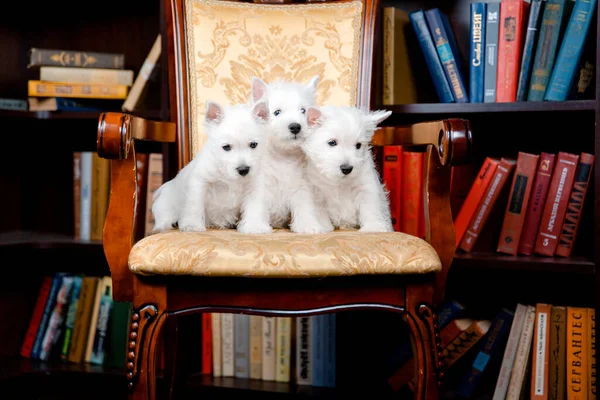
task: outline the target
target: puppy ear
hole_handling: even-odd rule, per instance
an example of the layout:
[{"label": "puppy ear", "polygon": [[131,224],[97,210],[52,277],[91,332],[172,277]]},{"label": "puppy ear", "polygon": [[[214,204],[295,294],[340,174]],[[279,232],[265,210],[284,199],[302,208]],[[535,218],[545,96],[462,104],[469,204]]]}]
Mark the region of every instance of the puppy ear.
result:
[{"label": "puppy ear", "polygon": [[255,103],[261,100],[261,98],[266,97],[267,91],[267,85],[264,81],[257,77],[253,75],[251,86],[251,103]]},{"label": "puppy ear", "polygon": [[323,119],[323,117],[322,113],[318,108],[314,107],[308,107],[306,111],[308,126],[310,127],[314,127],[318,126],[322,123]]},{"label": "puppy ear", "polygon": [[319,79],[319,75],[316,75],[309,81],[308,86],[309,88],[315,91],[316,91],[318,84]]},{"label": "puppy ear", "polygon": [[392,113],[392,111],[382,110],[378,110],[374,111],[368,112],[366,116],[367,120],[375,126],[377,126],[382,122],[388,118]]},{"label": "puppy ear", "polygon": [[205,121],[209,123],[217,124],[218,125],[221,121],[224,114],[223,110],[221,106],[215,102],[209,100],[206,103],[206,112]]},{"label": "puppy ear", "polygon": [[269,118],[269,112],[268,103],[266,100],[262,100],[253,105],[252,110],[253,115],[254,115],[259,118],[262,122],[267,122]]}]

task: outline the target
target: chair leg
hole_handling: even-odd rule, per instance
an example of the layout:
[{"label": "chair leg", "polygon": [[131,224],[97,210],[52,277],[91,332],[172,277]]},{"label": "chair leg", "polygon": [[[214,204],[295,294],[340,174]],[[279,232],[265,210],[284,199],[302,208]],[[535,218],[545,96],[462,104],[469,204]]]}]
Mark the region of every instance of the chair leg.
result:
[{"label": "chair leg", "polygon": [[168,399],[170,400],[177,399],[181,384],[181,367],[180,362],[181,354],[179,351],[180,340],[179,329],[179,321],[177,317],[172,317],[166,319],[164,331],[165,357],[165,379],[169,387]]},{"label": "chair leg", "polygon": [[438,372],[442,365],[441,363],[439,335],[437,331],[437,317],[433,312],[430,307],[424,305],[420,305],[412,309],[408,309],[406,315],[406,320],[409,326],[412,338],[415,370],[415,375],[414,400],[438,400],[440,397],[440,392],[438,380],[441,376]]},{"label": "chair leg", "polygon": [[166,319],[166,315],[164,310],[159,310],[155,305],[147,305],[138,309],[134,309],[131,316],[130,339],[127,357],[127,371],[128,386],[130,390],[129,397],[130,400],[156,400],[156,352],[158,339],[160,335],[161,329]]}]

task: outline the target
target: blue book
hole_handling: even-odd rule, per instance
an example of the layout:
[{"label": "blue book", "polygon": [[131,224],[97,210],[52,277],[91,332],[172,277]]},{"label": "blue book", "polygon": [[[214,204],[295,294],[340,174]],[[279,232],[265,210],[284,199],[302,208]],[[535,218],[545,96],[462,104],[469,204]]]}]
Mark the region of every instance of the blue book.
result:
[{"label": "blue book", "polygon": [[30,358],[33,359],[39,360],[40,358],[41,347],[52,311],[56,303],[56,299],[61,286],[63,278],[67,274],[63,273],[55,273],[53,277],[52,284],[45,306],[35,340],[31,353]]},{"label": "blue book", "polygon": [[425,11],[428,26],[440,60],[454,97],[456,103],[467,103],[469,100],[467,89],[463,64],[458,46],[455,39],[450,23],[446,15],[441,12],[438,8],[433,8]]},{"label": "blue book", "polygon": [[313,318],[312,325],[313,331],[311,347],[312,349],[313,368],[312,372],[312,386],[319,387],[325,386],[325,331],[326,315],[315,315],[310,318]]},{"label": "blue book", "polygon": [[487,11],[485,41],[485,54],[484,83],[484,103],[492,103],[496,102],[497,65],[498,53],[499,29],[500,3],[496,2],[489,2],[486,7]]},{"label": "blue book", "polygon": [[514,313],[506,309],[501,309],[492,320],[492,324],[486,335],[477,343],[476,356],[470,368],[462,378],[458,388],[458,395],[462,398],[471,398],[481,378],[483,373],[490,364],[490,360],[494,357],[499,357],[496,359],[502,359],[504,347],[510,329],[512,324]]},{"label": "blue book", "polygon": [[541,21],[543,0],[532,0],[530,6],[529,16],[526,34],[523,49],[522,58],[517,89],[516,101],[526,101],[529,86],[529,82],[533,64],[533,58],[535,54],[535,47],[537,43],[538,34]]},{"label": "blue book", "polygon": [[330,313],[325,315],[324,344],[324,351],[325,355],[324,360],[324,387],[336,387],[336,313]]},{"label": "blue book", "polygon": [[595,11],[597,0],[577,0],[575,4],[561,44],[560,48],[544,99],[548,101],[565,101],[570,91],[578,64],[581,57],[592,19],[596,15]]},{"label": "blue book", "polygon": [[422,9],[409,13],[409,18],[417,37],[418,42],[420,46],[440,102],[443,103],[453,103],[454,99],[450,86],[439,58],[437,54],[437,51],[425,19],[425,14]]},{"label": "blue book", "polygon": [[469,98],[472,103],[482,103],[484,99],[484,82],[485,60],[486,27],[487,13],[487,5],[484,1],[470,4],[470,37],[469,78]]}]

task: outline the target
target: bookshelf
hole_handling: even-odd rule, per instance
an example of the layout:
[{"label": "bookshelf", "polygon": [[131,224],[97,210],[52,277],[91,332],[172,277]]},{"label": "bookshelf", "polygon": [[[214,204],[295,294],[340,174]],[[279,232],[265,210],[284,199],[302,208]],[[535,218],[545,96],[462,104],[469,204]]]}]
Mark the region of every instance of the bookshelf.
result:
[{"label": "bookshelf", "polygon": [[[113,397],[125,398],[125,378],[121,371],[99,366],[39,363],[18,357],[18,352],[37,293],[41,275],[58,270],[77,272],[100,276],[108,272],[100,242],[73,239],[72,176],[72,151],[94,150],[98,112],[28,112],[0,110],[6,154],[0,160],[0,184],[7,195],[0,197],[5,215],[0,220],[0,255],[15,262],[16,281],[5,279],[0,286],[0,389],[18,387],[24,382],[43,383],[56,393],[61,393],[61,382],[81,382],[72,386],[74,391],[91,395],[89,387],[106,386]],[[596,189],[600,183],[597,159],[574,255],[568,258],[505,255],[494,252],[500,222],[486,224],[486,241],[473,253],[457,251],[448,280],[448,294],[475,306],[483,304],[481,312],[492,306],[512,306],[518,301],[541,301],[571,303],[599,307],[597,292],[600,279],[595,267],[600,258],[594,248],[600,246],[600,201]],[[79,3],[69,2],[56,8],[48,4],[29,11],[23,4],[16,4],[17,12],[0,16],[0,51],[8,62],[0,64],[0,97],[26,98],[26,85],[29,75],[26,53],[31,46],[125,52],[127,66],[137,73],[158,32],[164,32],[162,0],[121,2],[110,0],[102,4],[110,10],[110,20],[102,13],[88,14]],[[486,156],[515,156],[518,151],[586,151],[596,155],[600,149],[600,107],[595,99],[578,101],[446,104],[431,102],[377,106],[395,112],[383,125],[394,125],[447,117],[465,117],[471,121],[476,151],[473,162],[478,167]],[[186,392],[220,395],[230,393],[259,398],[276,397],[326,397],[345,393],[343,389],[299,388],[292,384],[221,379],[191,374],[186,381]],[[470,0],[385,0],[382,5],[393,5],[409,11],[437,7],[449,15],[463,54],[467,54]],[[140,143],[136,151],[164,153],[167,176],[174,176],[174,148],[150,143]],[[168,119],[166,79],[162,79],[161,108],[132,113],[148,119]],[[61,132],[65,139],[57,142],[44,135],[46,131]],[[62,16],[67,11],[81,22],[66,25]],[[190,370],[198,370],[198,363],[188,355],[186,361]],[[600,79],[596,79],[596,99],[600,96]],[[191,328],[198,328],[197,323],[190,322]],[[370,376],[362,381],[377,379]]]}]

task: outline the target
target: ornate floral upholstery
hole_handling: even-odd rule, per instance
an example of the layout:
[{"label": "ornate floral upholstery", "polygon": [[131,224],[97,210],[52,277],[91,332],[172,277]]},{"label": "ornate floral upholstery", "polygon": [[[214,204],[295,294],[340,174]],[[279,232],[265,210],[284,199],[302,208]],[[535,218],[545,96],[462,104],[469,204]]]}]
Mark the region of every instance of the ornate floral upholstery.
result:
[{"label": "ornate floral upholstery", "polygon": [[203,233],[173,231],[147,236],[133,246],[129,256],[129,266],[134,273],[142,275],[185,275],[208,276],[273,277],[314,277],[377,274],[420,274],[439,271],[442,267],[437,253],[427,242],[419,238],[398,232],[384,233],[367,233],[349,230],[317,235],[304,235],[292,233],[288,230],[279,230],[267,235],[245,235],[232,230],[212,230]]},{"label": "ornate floral upholstery", "polygon": [[206,100],[224,103],[243,103],[248,101],[252,76],[261,77],[266,83],[279,79],[288,79],[307,83],[314,75],[319,75],[318,100],[319,104],[355,105],[356,101],[362,27],[362,2],[355,0],[320,4],[272,5],[216,0],[187,0],[185,8],[187,31],[187,50],[190,81],[189,85],[192,108],[192,154],[196,154],[204,142],[203,124]]}]

